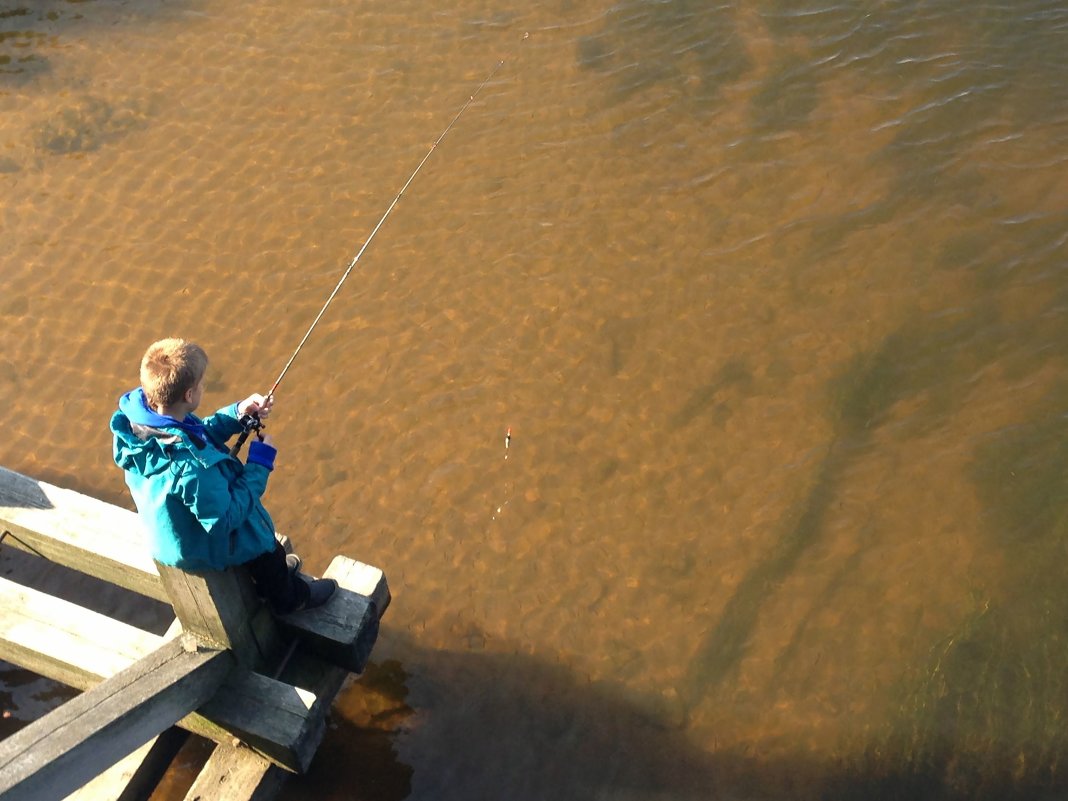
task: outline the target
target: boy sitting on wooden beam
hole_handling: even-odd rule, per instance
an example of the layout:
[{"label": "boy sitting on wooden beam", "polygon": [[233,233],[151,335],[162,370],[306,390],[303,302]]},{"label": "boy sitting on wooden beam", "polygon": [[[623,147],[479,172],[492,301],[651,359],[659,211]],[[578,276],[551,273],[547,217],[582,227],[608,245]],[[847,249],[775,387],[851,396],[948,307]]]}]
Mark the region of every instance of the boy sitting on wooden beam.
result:
[{"label": "boy sitting on wooden beam", "polygon": [[153,343],[144,354],[140,369],[141,387],[123,395],[111,420],[114,460],[125,472],[125,478],[149,537],[153,557],[160,563],[189,571],[222,570],[239,564],[247,568],[258,590],[278,615],[321,606],[332,596],[338,584],[330,579],[304,579],[299,575],[300,559],[287,554],[276,538],[273,523],[261,501],[277,452],[269,436],[251,442],[245,464],[230,454],[224,443],[243,429],[237,419],[245,413],[267,418],[272,403],[257,393],[202,420],[193,414],[202,400],[208,357],[200,346],[175,337]]}]

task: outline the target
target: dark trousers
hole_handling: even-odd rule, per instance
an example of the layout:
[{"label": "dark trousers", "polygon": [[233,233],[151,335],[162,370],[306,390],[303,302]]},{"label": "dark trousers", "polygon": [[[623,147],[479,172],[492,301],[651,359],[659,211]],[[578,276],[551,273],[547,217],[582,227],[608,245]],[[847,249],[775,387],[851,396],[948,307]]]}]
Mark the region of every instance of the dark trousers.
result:
[{"label": "dark trousers", "polygon": [[285,614],[293,611],[306,602],[309,595],[308,585],[295,574],[290,574],[286,560],[286,554],[281,544],[276,544],[275,549],[244,563],[252,578],[259,594],[269,602],[277,614]]}]

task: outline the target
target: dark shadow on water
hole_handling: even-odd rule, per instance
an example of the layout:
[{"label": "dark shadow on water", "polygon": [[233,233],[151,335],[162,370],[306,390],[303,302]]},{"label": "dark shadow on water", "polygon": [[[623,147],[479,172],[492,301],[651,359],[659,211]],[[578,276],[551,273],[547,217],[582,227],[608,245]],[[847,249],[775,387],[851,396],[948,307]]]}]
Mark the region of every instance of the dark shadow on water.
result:
[{"label": "dark shadow on water", "polygon": [[0,87],[16,86],[24,93],[39,87],[57,98],[51,108],[31,121],[26,130],[18,131],[8,146],[13,152],[0,157],[0,174],[14,174],[28,168],[42,168],[49,158],[93,152],[147,126],[155,113],[155,100],[138,97],[105,99],[88,90],[81,77],[63,78],[65,85],[56,85],[56,77],[66,75],[61,62],[73,36],[82,37],[96,29],[112,32],[116,26],[134,24],[165,9],[173,14],[179,4],[147,2],[140,0],[123,4],[48,0],[30,2],[26,0],[0,0]]},{"label": "dark shadow on water", "polygon": [[770,75],[763,79],[761,87],[751,100],[751,116],[755,127],[764,131],[784,131],[803,127],[819,103],[818,68],[812,65],[811,61],[796,54],[786,53],[779,58],[770,71]]},{"label": "dark shadow on water", "polygon": [[665,725],[645,699],[630,696],[612,685],[591,683],[566,668],[527,654],[481,653],[426,650],[406,637],[386,632],[378,647],[387,659],[367,672],[372,686],[352,685],[339,705],[346,715],[338,715],[308,776],[291,782],[283,793],[283,799],[352,799],[356,801],[415,799],[531,799],[650,798],[699,799],[715,797],[718,760],[690,744],[683,729]]},{"label": "dark shadow on water", "polygon": [[[998,585],[973,598],[974,612],[933,651],[925,664],[902,665],[901,685],[887,690],[899,705],[899,715],[887,731],[873,733],[856,765],[797,766],[821,791],[803,797],[855,799],[1068,799],[1068,727],[1063,727],[1063,710],[1068,697],[1068,593],[1064,592],[1064,565],[1068,558],[1068,419],[1065,413],[1068,379],[1062,379],[1043,402],[1027,410],[1032,422],[989,434],[976,451],[973,477],[986,509],[988,547],[1003,550],[1005,567]],[[859,353],[828,388],[834,436],[803,500],[781,523],[782,531],[761,560],[746,575],[703,640],[677,693],[688,711],[709,702],[734,675],[774,588],[791,574],[803,553],[821,541],[825,517],[840,494],[841,480],[871,451],[874,433],[893,419],[893,438],[905,440],[934,432],[970,403],[974,376],[994,364],[1012,365],[1017,378],[1048,369],[1051,360],[1064,371],[1064,350],[1045,346],[1017,352],[1022,343],[1068,342],[1068,317],[1062,313],[1011,319],[993,302],[982,302],[958,319],[933,317],[909,322],[871,351]],[[783,669],[804,636],[804,619],[776,663]],[[894,419],[894,406],[905,399],[913,409],[907,418]],[[858,550],[841,568],[847,572],[863,552],[866,540],[860,531]],[[1049,298],[1049,309],[1063,308],[1057,297]],[[826,592],[821,603],[830,603],[832,592]],[[782,766],[767,766],[772,775]]]},{"label": "dark shadow on water", "polygon": [[934,362],[927,366],[924,356],[934,332],[906,326],[900,333],[887,338],[877,351],[860,354],[833,383],[829,391],[835,433],[804,500],[783,520],[782,531],[761,561],[742,579],[712,630],[706,634],[678,691],[687,709],[693,709],[728,678],[741,661],[765,604],[774,588],[790,574],[803,554],[821,540],[824,518],[838,495],[840,478],[848,472],[856,459],[864,457],[874,432],[894,402],[922,391],[933,377],[941,374],[950,355],[938,348],[926,354]]},{"label": "dark shadow on water", "polygon": [[[1060,565],[1043,552],[1041,562],[1020,570],[1019,580],[1039,581],[1041,592],[996,606],[980,606],[899,689],[902,713],[889,731],[870,733],[870,741],[853,744],[862,756],[846,760],[821,752],[769,759],[754,751],[709,750],[694,740],[671,694],[639,693],[619,683],[593,682],[563,665],[497,641],[490,651],[435,650],[384,626],[374,664],[338,698],[326,738],[308,775],[290,780],[280,797],[289,801],[399,801],[403,799],[674,799],[752,799],[934,801],[1068,798],[1068,778],[1062,768],[1068,748],[1060,711],[1068,694],[1063,668],[1068,658],[1068,596],[1061,591]],[[757,569],[752,584],[787,566],[793,554],[814,536],[838,467],[851,457],[846,453],[826,457],[820,482],[778,556]],[[0,702],[6,705],[31,686],[40,706],[57,705],[71,694],[59,685],[41,686],[27,673],[1,668]],[[1018,465],[1038,434],[1065,434],[1063,421],[1020,438],[1008,463]],[[727,654],[744,653],[745,642],[717,635]],[[1063,513],[1047,517],[1054,530],[1064,529]],[[754,602],[739,600],[738,621]],[[6,561],[32,559],[19,553],[4,555]],[[0,732],[10,733],[17,725],[5,720]],[[867,401],[855,408],[872,411]]]},{"label": "dark shadow on water", "polygon": [[[758,750],[709,752],[691,741],[688,731],[662,711],[663,702],[609,683],[593,683],[566,668],[531,655],[430,650],[401,635],[387,635],[380,645],[382,662],[371,666],[361,683],[352,684],[336,707],[332,727],[308,775],[291,781],[282,793],[283,801],[401,801],[507,798],[516,801],[551,799],[759,799],[909,801],[964,801],[968,799],[1048,799],[1068,797],[1068,778],[1058,766],[1066,754],[1063,734],[1044,744],[1017,727],[993,742],[962,741],[953,728],[955,715],[968,715],[967,688],[958,686],[924,699],[914,694],[898,728],[857,744],[858,757],[847,759],[820,753],[764,759]],[[990,654],[963,648],[958,656],[941,665],[941,679],[986,663]],[[1011,657],[1007,667],[994,670],[1000,681],[1019,670]],[[1052,706],[1047,714],[1050,735],[1057,713]],[[1021,765],[1021,752],[1034,761]]]},{"label": "dark shadow on water", "polygon": [[[610,683],[592,683],[569,669],[529,654],[444,651],[423,648],[406,636],[387,633],[379,644],[379,660],[342,694],[331,716],[328,733],[307,775],[289,779],[279,797],[283,801],[442,801],[507,798],[511,801],[611,799],[695,801],[791,799],[797,801],[1035,801],[1068,798],[1068,778],[1061,767],[1067,752],[1058,706],[1017,707],[1030,688],[1063,697],[1065,647],[1037,646],[1050,665],[1042,680],[1054,683],[1040,688],[1023,670],[1036,648],[1015,655],[1011,650],[1029,637],[1011,635],[1012,622],[982,610],[936,653],[930,681],[910,696],[897,729],[855,744],[861,756],[847,759],[818,753],[764,759],[758,751],[707,751],[691,741],[687,729],[671,722],[658,701]],[[158,800],[180,799],[209,751],[200,746]],[[962,736],[987,733],[990,713],[1019,712],[993,741]],[[975,692],[988,693],[1001,710],[976,697]],[[50,702],[59,703],[67,697],[59,687]],[[4,679],[18,680],[18,674],[3,670]]]},{"label": "dark shadow on water", "polygon": [[77,691],[12,664],[0,660],[0,740],[15,733],[34,719],[57,707],[79,693]]},{"label": "dark shadow on water", "polygon": [[823,518],[835,496],[837,478],[849,460],[847,452],[840,446],[825,457],[806,500],[764,559],[747,573],[726,605],[714,627],[704,638],[679,689],[679,695],[687,709],[693,709],[732,675],[744,656],[764,606],[772,591],[793,569],[801,555],[819,539]]},{"label": "dark shadow on water", "polygon": [[1036,561],[1027,563],[1027,574],[1032,577],[1036,569],[1045,574],[1049,569],[1046,557],[1053,557],[1055,564],[1068,554],[1065,550],[1068,546],[1068,417],[1065,413],[1068,385],[1068,380],[1047,399],[1043,415],[1023,425],[1000,431],[988,439],[978,450],[972,474],[988,510],[988,535],[995,545],[1009,549],[1031,548]]},{"label": "dark shadow on water", "polygon": [[744,393],[752,383],[752,373],[747,365],[737,360],[732,360],[720,367],[715,373],[711,380],[692,393],[680,409],[670,418],[669,427],[673,429],[684,428],[698,418],[704,416],[712,417],[717,423],[722,424],[732,415],[729,401],[725,396],[733,389]]},{"label": "dark shadow on water", "polygon": [[121,22],[133,22],[158,12],[163,6],[159,3],[143,2],[123,3],[121,9],[113,3],[73,2],[69,0],[0,0],[0,83],[26,83],[52,71],[51,59],[61,57],[65,36],[72,31],[95,27],[110,27]]}]

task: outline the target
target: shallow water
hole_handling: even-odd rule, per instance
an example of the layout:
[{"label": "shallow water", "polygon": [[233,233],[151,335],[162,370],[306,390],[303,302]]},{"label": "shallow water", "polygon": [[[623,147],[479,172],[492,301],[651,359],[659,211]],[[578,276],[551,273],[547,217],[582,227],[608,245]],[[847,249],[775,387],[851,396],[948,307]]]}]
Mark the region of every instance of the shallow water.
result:
[{"label": "shallow water", "polygon": [[[366,252],[281,386],[272,429],[281,451],[267,506],[315,570],[340,552],[384,568],[395,596],[369,673],[344,692],[311,775],[288,783],[284,799],[1028,798],[1065,792],[1063,556],[1068,533],[1065,345],[1068,341],[1068,6],[1061,2],[658,2],[393,4],[0,0],[0,465],[117,503],[129,504],[109,451],[107,419],[150,340],[176,333],[200,341],[211,355],[208,406],[269,388],[345,268],[429,147],[500,58],[505,63],[443,140]],[[5,670],[0,695],[14,725],[39,713],[50,691]],[[179,775],[162,794],[182,798]]]}]

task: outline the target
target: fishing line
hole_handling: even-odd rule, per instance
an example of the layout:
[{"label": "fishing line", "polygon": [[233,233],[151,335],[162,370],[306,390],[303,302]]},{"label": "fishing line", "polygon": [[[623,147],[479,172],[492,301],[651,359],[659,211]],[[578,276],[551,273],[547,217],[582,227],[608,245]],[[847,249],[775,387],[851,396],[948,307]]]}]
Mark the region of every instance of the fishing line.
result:
[{"label": "fishing line", "polygon": [[449,124],[435,141],[388,207],[362,246],[351,261],[291,357],[267,394],[267,398],[271,398],[304,345],[373,239],[392,212],[405,192],[436,148],[467,109],[484,86],[490,81],[505,62],[501,59],[489,74],[469,97]]},{"label": "fishing line", "polygon": [[[501,59],[474,91],[434,142],[392,201],[356,254],[348,264],[342,275],[298,345],[265,397],[267,402],[271,399],[305,344],[365,252],[404,194],[435,150],[482,90],[493,78],[505,63],[506,59]],[[258,431],[263,425],[256,415],[244,415],[241,419],[243,432],[230,452],[236,455],[252,431]],[[529,33],[525,33],[521,41],[525,40],[529,37]]]}]

